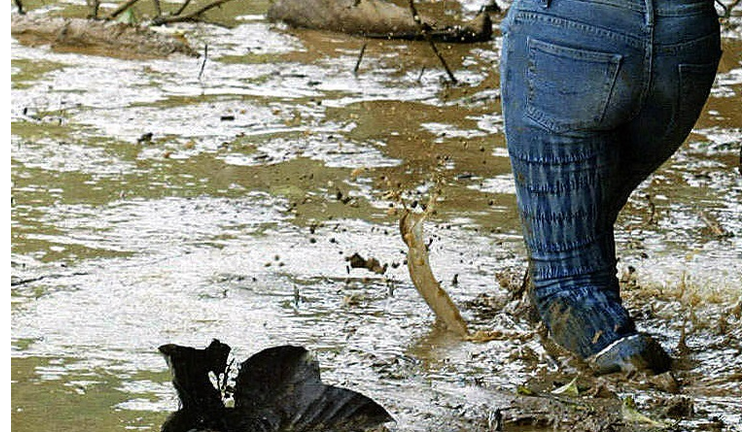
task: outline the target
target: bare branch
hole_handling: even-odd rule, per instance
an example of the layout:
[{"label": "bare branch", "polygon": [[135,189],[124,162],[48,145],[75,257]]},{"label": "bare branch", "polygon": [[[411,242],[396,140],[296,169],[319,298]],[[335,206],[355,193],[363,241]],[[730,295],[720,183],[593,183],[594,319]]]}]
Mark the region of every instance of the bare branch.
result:
[{"label": "bare branch", "polygon": [[204,56],[200,69],[198,77],[199,82],[200,81],[202,77],[205,67],[208,57],[208,44],[204,44]]},{"label": "bare branch", "polygon": [[357,75],[359,67],[361,63],[367,44],[365,41],[361,48],[356,64],[353,71],[354,74]]},{"label": "bare branch", "polygon": [[153,25],[160,25],[170,23],[190,21],[196,21],[200,15],[209,10],[219,6],[233,0],[217,0],[205,6],[204,6],[193,12],[181,15],[173,16],[159,17],[153,21]]},{"label": "bare branch", "polygon": [[108,20],[112,20],[122,13],[135,4],[138,0],[128,0],[122,4],[111,13],[104,19]]},{"label": "bare branch", "polygon": [[90,12],[87,18],[92,19],[98,19],[98,14],[100,5],[100,1],[98,0],[86,0],[86,4],[91,8]]},{"label": "bare branch", "polygon": [[171,15],[176,16],[182,14],[182,13],[189,4],[191,0],[185,0],[184,2],[179,9],[171,14]]},{"label": "bare branch", "polygon": [[429,31],[430,27],[422,21],[414,5],[414,0],[409,0],[409,7],[412,15],[424,38],[429,44],[434,53],[438,57],[451,81],[455,86],[458,82],[445,60],[434,43]]},{"label": "bare branch", "polygon": [[153,0],[153,2],[155,10],[155,18],[161,16],[162,14],[161,5],[160,0]]}]

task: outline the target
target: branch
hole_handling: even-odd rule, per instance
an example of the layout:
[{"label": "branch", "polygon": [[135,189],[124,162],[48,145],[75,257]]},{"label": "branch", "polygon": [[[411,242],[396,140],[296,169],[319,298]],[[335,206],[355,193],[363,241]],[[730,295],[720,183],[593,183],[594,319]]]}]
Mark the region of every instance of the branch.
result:
[{"label": "branch", "polygon": [[735,0],[727,6],[724,5],[725,12],[723,16],[723,18],[728,19],[731,15],[733,9],[741,3],[741,0]]},{"label": "branch", "polygon": [[79,276],[87,275],[90,273],[84,272],[74,272],[67,274],[52,274],[42,275],[30,278],[24,279],[19,279],[15,280],[11,279],[11,286],[19,286],[24,285],[35,282],[45,279],[50,278],[57,278]]},{"label": "branch", "polygon": [[122,13],[137,2],[139,0],[128,0],[122,4],[117,8],[104,19],[108,20],[112,20]]},{"label": "branch", "polygon": [[204,57],[201,66],[200,71],[198,76],[198,80],[200,81],[203,74],[208,57],[208,44],[204,44]]},{"label": "branch", "polygon": [[88,0],[86,1],[87,5],[91,8],[89,15],[88,14],[87,18],[97,20],[98,18],[99,9],[100,5],[100,1],[98,0]]},{"label": "branch", "polygon": [[197,10],[190,13],[175,16],[159,17],[153,21],[152,25],[161,25],[165,24],[178,22],[193,21],[197,20],[198,16],[211,9],[233,0],[217,0]]},{"label": "branch", "polygon": [[424,38],[429,44],[434,53],[438,57],[451,81],[455,86],[458,82],[458,81],[453,74],[447,63],[432,40],[431,34],[428,30],[431,28],[422,21],[414,5],[414,0],[409,0],[409,7],[414,20],[416,24],[419,28]]},{"label": "branch", "polygon": [[161,16],[162,14],[160,0],[153,0],[153,2],[155,10],[155,18]]},{"label": "branch", "polygon": [[189,4],[191,0],[185,0],[184,2],[179,9],[171,14],[171,15],[176,16],[181,14]]},{"label": "branch", "polygon": [[361,63],[367,44],[365,41],[361,49],[355,66],[353,72],[356,76],[357,75],[359,67]]}]

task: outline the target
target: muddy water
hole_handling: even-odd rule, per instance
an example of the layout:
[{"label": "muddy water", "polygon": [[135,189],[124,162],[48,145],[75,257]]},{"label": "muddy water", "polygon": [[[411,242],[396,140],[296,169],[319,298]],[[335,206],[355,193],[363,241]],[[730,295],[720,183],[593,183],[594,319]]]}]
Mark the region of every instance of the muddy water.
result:
[{"label": "muddy water", "polygon": [[[425,43],[369,40],[357,74],[353,72],[364,40],[341,35],[288,29],[264,21],[265,0],[229,4],[208,17],[225,25],[175,25],[207,58],[127,60],[27,46],[11,40],[12,250],[11,308],[12,424],[14,431],[158,430],[167,413],[178,406],[165,365],[155,348],[166,342],[203,346],[216,337],[236,348],[231,355],[240,359],[260,349],[284,343],[303,344],[317,353],[325,381],[359,390],[383,403],[398,421],[391,431],[484,430],[489,409],[508,404],[517,387],[544,370],[576,371],[567,357],[551,362],[536,338],[522,337],[531,326],[498,310],[508,297],[495,278],[498,272],[518,277],[525,267],[498,97],[497,41],[465,46],[440,46],[462,85],[453,88]],[[683,361],[677,372],[695,405],[695,416],[680,423],[685,429],[700,430],[718,419],[730,430],[741,429],[741,331],[736,309],[741,299],[741,7],[725,27],[724,56],[712,96],[697,127],[681,150],[635,193],[619,219],[618,241],[621,271],[633,266],[632,281],[625,284],[625,297],[641,327],[654,333]],[[441,189],[438,212],[426,225],[434,271],[474,329],[499,329],[509,337],[484,344],[463,343],[435,326],[433,316],[410,284],[398,227],[399,210],[425,200]],[[347,267],[346,257],[356,253],[389,265],[384,275]],[[483,2],[428,4],[435,12],[468,16]],[[82,2],[28,4],[47,13],[82,14]],[[637,386],[622,389],[647,407],[661,393]],[[533,350],[535,356],[520,356],[521,348]]]}]

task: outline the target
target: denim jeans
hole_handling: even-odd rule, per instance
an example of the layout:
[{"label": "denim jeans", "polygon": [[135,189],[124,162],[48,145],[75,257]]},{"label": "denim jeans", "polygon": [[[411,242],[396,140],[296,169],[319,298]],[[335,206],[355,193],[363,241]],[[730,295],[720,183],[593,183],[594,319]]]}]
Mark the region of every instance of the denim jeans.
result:
[{"label": "denim jeans", "polygon": [[515,0],[502,25],[503,41],[501,59],[502,101],[506,138],[516,185],[518,207],[531,265],[534,302],[557,343],[586,358],[619,339],[636,333],[635,326],[622,304],[618,286],[613,228],[617,215],[633,190],[676,151],[690,132],[701,111],[713,83],[721,51],[718,19],[712,0]]}]

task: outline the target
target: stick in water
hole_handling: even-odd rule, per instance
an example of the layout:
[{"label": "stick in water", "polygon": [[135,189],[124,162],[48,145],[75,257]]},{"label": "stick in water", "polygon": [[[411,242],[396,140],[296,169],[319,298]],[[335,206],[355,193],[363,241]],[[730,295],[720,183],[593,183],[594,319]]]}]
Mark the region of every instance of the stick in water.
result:
[{"label": "stick in water", "polygon": [[359,53],[359,55],[353,72],[356,76],[357,75],[359,67],[361,63],[367,44],[365,41]]}]

